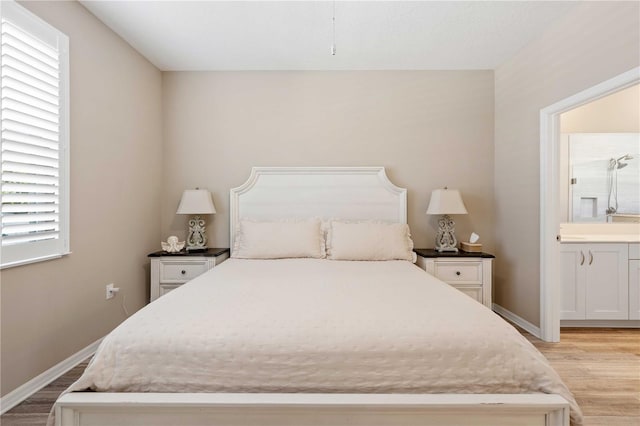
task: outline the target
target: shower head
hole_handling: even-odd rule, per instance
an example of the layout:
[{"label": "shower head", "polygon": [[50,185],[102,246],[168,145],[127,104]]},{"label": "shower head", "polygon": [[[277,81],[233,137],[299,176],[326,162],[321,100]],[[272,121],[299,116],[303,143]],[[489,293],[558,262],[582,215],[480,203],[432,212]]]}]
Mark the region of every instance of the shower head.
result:
[{"label": "shower head", "polygon": [[612,161],[611,162],[615,161],[614,166],[616,169],[620,169],[625,167],[629,164],[622,161],[623,160],[630,160],[634,158],[634,157],[629,154],[625,154],[617,159]]},{"label": "shower head", "polygon": [[616,161],[620,162],[622,160],[630,160],[634,158],[634,157],[629,154],[625,154],[617,159]]}]

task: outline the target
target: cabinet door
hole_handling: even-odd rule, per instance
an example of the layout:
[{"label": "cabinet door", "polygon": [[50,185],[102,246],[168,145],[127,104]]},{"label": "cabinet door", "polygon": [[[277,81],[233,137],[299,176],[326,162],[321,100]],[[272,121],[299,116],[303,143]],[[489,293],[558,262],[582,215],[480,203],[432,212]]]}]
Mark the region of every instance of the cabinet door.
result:
[{"label": "cabinet door", "polygon": [[629,299],[628,288],[628,244],[590,244],[587,249],[585,265],[586,275],[585,289],[586,295],[586,319],[612,320],[617,319],[628,319]]},{"label": "cabinet door", "polygon": [[629,319],[636,320],[640,320],[640,260],[630,260],[629,263]]},{"label": "cabinet door", "polygon": [[561,246],[561,288],[562,286],[561,314],[560,318],[567,320],[582,320],[586,318],[585,307],[585,268],[586,258],[584,245],[580,244],[565,244]]}]

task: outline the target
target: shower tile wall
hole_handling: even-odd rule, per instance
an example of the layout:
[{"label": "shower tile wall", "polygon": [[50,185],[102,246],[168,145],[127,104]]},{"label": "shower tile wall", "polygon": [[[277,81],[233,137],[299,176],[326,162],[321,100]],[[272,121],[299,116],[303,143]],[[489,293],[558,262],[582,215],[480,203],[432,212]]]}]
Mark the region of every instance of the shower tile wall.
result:
[{"label": "shower tile wall", "polygon": [[612,133],[608,134],[577,133],[569,135],[569,168],[570,178],[575,179],[576,184],[571,184],[569,191],[571,201],[570,206],[570,213],[573,222],[607,222],[606,210],[608,206],[609,196],[608,168],[611,158],[616,159],[627,154],[631,155],[633,159],[623,161],[628,165],[617,170],[617,184],[618,206],[617,213],[624,214],[640,214],[640,133]]}]

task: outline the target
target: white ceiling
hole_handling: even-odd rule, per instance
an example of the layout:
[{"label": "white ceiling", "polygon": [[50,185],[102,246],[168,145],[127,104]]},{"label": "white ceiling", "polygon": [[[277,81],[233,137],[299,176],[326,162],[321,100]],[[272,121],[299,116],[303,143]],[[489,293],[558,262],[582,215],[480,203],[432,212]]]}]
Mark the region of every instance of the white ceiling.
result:
[{"label": "white ceiling", "polygon": [[98,1],[80,0],[85,7],[162,70],[352,70],[493,69],[512,56],[576,4],[572,2],[542,1],[440,1],[336,1],[336,56],[331,56],[333,1],[327,1],[234,1]]}]

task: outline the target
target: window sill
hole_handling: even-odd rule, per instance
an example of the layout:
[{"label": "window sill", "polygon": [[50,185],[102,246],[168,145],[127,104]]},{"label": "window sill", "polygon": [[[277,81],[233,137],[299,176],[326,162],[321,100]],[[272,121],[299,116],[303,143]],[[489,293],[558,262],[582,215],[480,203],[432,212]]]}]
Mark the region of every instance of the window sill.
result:
[{"label": "window sill", "polygon": [[2,270],[14,267],[26,265],[61,258],[68,255],[73,253],[69,251],[64,253],[36,258],[9,263],[0,265],[0,270]]}]

